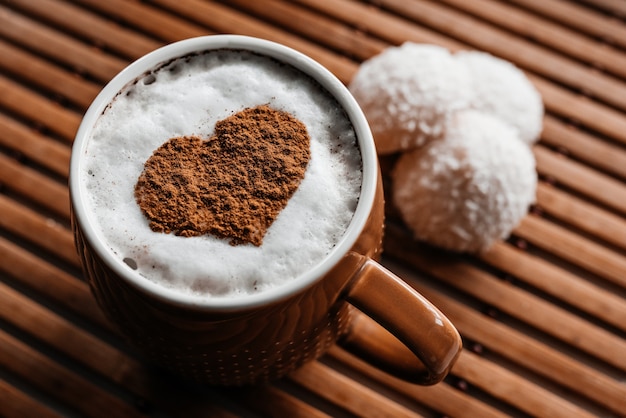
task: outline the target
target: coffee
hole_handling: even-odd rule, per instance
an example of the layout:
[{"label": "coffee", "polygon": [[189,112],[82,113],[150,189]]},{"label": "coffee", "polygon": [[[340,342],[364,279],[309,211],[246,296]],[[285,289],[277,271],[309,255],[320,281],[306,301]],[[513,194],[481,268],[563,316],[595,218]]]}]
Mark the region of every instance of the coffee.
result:
[{"label": "coffee", "polygon": [[[146,279],[178,291],[201,296],[236,297],[266,290],[292,280],[321,262],[341,239],[356,209],[361,187],[361,159],[352,125],[338,103],[319,84],[293,67],[257,54],[241,50],[222,49],[182,57],[159,66],[123,89],[107,107],[95,125],[86,146],[81,183],[94,224],[113,252]],[[310,139],[310,155],[304,176],[284,207],[270,225],[259,244],[246,243],[235,245],[227,238],[206,234],[187,237],[171,233],[154,232],[135,198],[135,187],[146,163],[155,151],[172,138],[195,137],[208,140],[213,136],[216,124],[240,112],[263,105],[287,114],[304,124]]]}]

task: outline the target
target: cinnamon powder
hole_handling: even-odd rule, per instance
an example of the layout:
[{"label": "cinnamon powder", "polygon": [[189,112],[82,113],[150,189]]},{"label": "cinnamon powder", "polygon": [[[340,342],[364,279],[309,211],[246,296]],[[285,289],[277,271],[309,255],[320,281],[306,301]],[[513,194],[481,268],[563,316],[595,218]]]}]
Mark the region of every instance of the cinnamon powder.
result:
[{"label": "cinnamon powder", "polygon": [[215,134],[206,140],[196,136],[173,137],[158,148],[146,162],[135,187],[135,198],[142,211],[149,221],[151,229],[156,232],[171,233],[186,237],[209,234],[230,240],[231,245],[250,243],[260,246],[266,232],[298,187],[305,173],[310,157],[310,140],[305,125],[289,114],[263,105],[244,110],[218,122],[215,127]]}]

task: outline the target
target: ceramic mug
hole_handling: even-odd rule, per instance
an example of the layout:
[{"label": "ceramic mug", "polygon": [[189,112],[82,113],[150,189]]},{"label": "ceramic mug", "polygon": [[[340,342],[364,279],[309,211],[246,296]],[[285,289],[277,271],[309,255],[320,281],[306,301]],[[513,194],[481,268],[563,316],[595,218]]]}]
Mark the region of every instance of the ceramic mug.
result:
[{"label": "ceramic mug", "polygon": [[[85,114],[76,136],[71,158],[70,185],[73,232],[85,275],[100,306],[133,345],[151,361],[186,378],[218,385],[250,384],[279,378],[305,363],[320,357],[332,344],[339,343],[391,373],[421,384],[435,384],[446,375],[461,350],[461,340],[455,328],[441,312],[400,279],[377,263],[381,247],[384,214],[382,185],[374,143],[365,116],[344,85],[324,67],[306,56],[285,46],[259,39],[233,35],[216,35],[189,39],[168,45],[150,53],[125,68],[99,94]],[[180,292],[168,291],[143,278],[113,253],[92,225],[79,179],[82,168],[81,156],[97,118],[122,88],[149,70],[169,60],[196,52],[223,48],[250,50],[293,66],[313,78],[333,96],[345,110],[356,132],[362,158],[362,187],[356,211],[343,237],[323,261],[288,283],[260,293],[233,298],[208,298],[202,303],[193,302]],[[414,354],[415,361],[400,361],[392,350],[399,340]]]}]

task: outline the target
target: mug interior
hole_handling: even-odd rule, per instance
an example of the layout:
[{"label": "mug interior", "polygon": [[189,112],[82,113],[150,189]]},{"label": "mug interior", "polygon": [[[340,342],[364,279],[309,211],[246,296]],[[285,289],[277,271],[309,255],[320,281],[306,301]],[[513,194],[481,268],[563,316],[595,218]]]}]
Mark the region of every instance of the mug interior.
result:
[{"label": "mug interior", "polygon": [[[85,114],[77,132],[72,151],[69,182],[71,201],[75,219],[92,249],[114,273],[123,278],[134,287],[170,304],[197,310],[232,311],[266,305],[285,298],[300,291],[325,275],[352,247],[361,233],[370,213],[374,200],[378,171],[377,159],[373,139],[364,114],[346,87],[327,69],[312,59],[290,48],[270,41],[240,35],[212,35],[188,39],[164,46],[142,57],[128,66],[109,82],[95,99]],[[355,131],[362,159],[362,181],[359,199],[353,218],[342,237],[323,260],[293,280],[258,293],[233,297],[205,297],[174,291],[147,279],[124,263],[106,244],[85,204],[85,191],[81,179],[83,156],[93,128],[106,107],[123,88],[147,72],[173,59],[193,53],[215,49],[231,49],[246,50],[267,56],[294,67],[316,80],[343,108]]]}]

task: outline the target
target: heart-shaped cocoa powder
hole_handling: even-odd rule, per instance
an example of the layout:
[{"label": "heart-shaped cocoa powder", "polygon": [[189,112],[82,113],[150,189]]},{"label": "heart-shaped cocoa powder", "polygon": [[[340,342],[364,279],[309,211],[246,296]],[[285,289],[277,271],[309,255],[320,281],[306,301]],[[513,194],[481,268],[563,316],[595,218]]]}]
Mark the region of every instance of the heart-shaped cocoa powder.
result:
[{"label": "heart-shaped cocoa powder", "polygon": [[304,176],[310,157],[310,139],[304,124],[289,114],[264,105],[246,109],[216,123],[214,135],[205,140],[197,136],[173,137],[158,148],[146,162],[135,187],[135,198],[142,211],[149,221],[151,229],[156,232],[173,233],[185,237],[209,234],[230,240],[231,245],[250,243],[260,246],[266,232],[298,187]]}]

